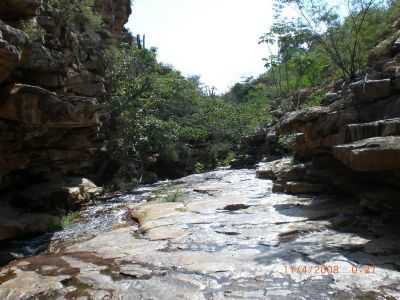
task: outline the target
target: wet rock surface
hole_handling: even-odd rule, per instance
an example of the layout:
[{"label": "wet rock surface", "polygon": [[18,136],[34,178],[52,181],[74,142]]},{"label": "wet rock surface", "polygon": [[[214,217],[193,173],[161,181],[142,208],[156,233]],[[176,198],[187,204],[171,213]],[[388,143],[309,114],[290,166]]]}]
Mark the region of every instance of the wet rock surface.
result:
[{"label": "wet rock surface", "polygon": [[46,253],[15,260],[0,270],[0,299],[250,299],[398,299],[400,295],[400,250],[396,222],[378,215],[365,215],[352,199],[336,199],[325,197],[302,197],[272,193],[272,181],[257,179],[253,170],[221,170],[187,177],[180,180],[143,187],[129,195],[112,198],[108,202],[89,208],[82,213],[85,220],[49,238]]}]

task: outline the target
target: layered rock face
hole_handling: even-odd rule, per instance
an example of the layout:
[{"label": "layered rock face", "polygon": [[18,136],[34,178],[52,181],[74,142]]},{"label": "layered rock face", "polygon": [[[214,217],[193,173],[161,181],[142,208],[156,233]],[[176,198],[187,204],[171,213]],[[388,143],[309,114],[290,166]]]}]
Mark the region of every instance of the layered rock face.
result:
[{"label": "layered rock face", "polygon": [[[289,113],[282,117],[274,127],[280,136],[289,136],[293,140],[292,149],[295,157],[294,161],[264,165],[258,172],[259,176],[276,180],[276,190],[295,193],[320,192],[330,188],[336,192],[342,190],[351,193],[372,209],[385,208],[400,210],[400,202],[394,201],[400,199],[400,185],[398,180],[400,172],[400,92],[399,88],[400,76],[400,55],[397,39],[400,35],[399,31],[377,46],[371,53],[371,66],[367,75],[363,80],[346,85],[337,90],[331,91],[327,96],[327,106],[315,107]],[[293,170],[302,170],[297,173]]]},{"label": "layered rock face", "polygon": [[[11,205],[35,210],[34,201],[40,201],[32,188],[35,184],[52,186],[52,193],[58,184],[61,192],[70,191],[71,186],[64,181],[78,181],[81,176],[90,176],[96,152],[102,144],[97,135],[101,126],[99,120],[101,104],[107,97],[106,59],[107,49],[118,39],[122,37],[125,31],[123,27],[131,13],[129,0],[97,0],[94,15],[103,20],[103,25],[95,28],[86,20],[71,19],[69,12],[53,6],[54,1],[42,0],[14,0],[0,2],[0,191]],[[70,207],[72,203],[62,203],[82,199],[75,193],[68,193],[68,197],[60,197],[60,192],[57,199],[49,199],[50,207]],[[42,211],[45,206],[39,206]],[[21,202],[22,197],[26,202]]]}]

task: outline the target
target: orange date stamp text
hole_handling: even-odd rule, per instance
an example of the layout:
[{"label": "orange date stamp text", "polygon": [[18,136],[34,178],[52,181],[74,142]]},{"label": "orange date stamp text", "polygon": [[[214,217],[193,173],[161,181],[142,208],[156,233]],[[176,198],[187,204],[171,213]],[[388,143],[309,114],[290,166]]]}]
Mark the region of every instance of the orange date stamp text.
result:
[{"label": "orange date stamp text", "polygon": [[350,273],[356,275],[371,274],[375,274],[376,270],[376,266],[372,264],[364,265],[354,265],[344,268],[342,266],[335,264],[325,264],[321,265],[284,265],[284,272],[290,274],[305,274],[326,275],[344,273]]}]

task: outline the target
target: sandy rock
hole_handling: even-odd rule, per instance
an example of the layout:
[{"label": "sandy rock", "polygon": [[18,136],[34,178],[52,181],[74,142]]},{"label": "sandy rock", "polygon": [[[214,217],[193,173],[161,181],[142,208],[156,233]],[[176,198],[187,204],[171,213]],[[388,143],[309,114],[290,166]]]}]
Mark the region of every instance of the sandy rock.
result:
[{"label": "sandy rock", "polygon": [[97,126],[96,103],[96,99],[90,98],[80,98],[80,101],[64,101],[57,97],[57,95],[41,88],[33,86],[16,84],[10,88],[7,92],[3,94],[3,99],[0,104],[0,118],[6,120],[19,122],[31,126],[56,127],[64,127],[68,128],[79,127],[90,127]]},{"label": "sandy rock", "polygon": [[326,191],[326,186],[321,184],[316,184],[305,182],[296,182],[290,181],[285,183],[285,192],[291,194],[297,195],[298,194],[320,194]]},{"label": "sandy rock", "polygon": [[[135,204],[143,222],[154,222],[150,230],[158,230],[169,237],[164,240],[149,238],[148,232],[134,227],[126,227],[99,233],[84,240],[71,240],[59,247],[57,252],[20,259],[0,269],[0,299],[38,298],[42,297],[53,299],[78,299],[83,297],[95,299],[158,299],[175,300],[202,299],[276,299],[298,299],[302,298],[347,299],[368,297],[372,299],[397,298],[397,290],[385,288],[397,286],[400,276],[397,268],[399,256],[399,244],[397,236],[387,235],[387,230],[375,225],[380,223],[379,216],[365,220],[351,201],[319,197],[300,197],[270,193],[272,183],[255,178],[254,170],[215,171],[193,181],[193,177],[180,179],[179,186],[190,192],[202,186],[214,186],[222,192],[213,198],[204,193],[185,200],[186,209],[180,209],[177,203],[154,203]],[[248,209],[229,211],[221,209],[230,203],[249,205]],[[369,264],[373,264],[374,272],[356,274],[352,273],[352,266],[363,270]],[[185,235],[170,236],[177,229],[184,231]],[[329,271],[320,271],[325,265]],[[127,202],[133,209],[135,205]]]},{"label": "sandy rock", "polygon": [[354,96],[354,100],[358,102],[362,102],[385,98],[390,96],[392,91],[391,88],[391,79],[380,79],[382,80],[377,80],[359,81],[351,84],[350,87],[352,91]]},{"label": "sandy rock", "polygon": [[336,146],[333,151],[336,158],[355,171],[368,172],[387,171],[400,169],[400,137],[389,136],[387,137],[378,137],[361,140],[350,144]]},{"label": "sandy rock", "polygon": [[264,163],[257,169],[256,174],[257,178],[264,179],[268,179],[282,181],[295,181],[303,178],[307,175],[305,173],[306,169],[304,164],[296,164],[292,158],[285,158],[268,163]]}]

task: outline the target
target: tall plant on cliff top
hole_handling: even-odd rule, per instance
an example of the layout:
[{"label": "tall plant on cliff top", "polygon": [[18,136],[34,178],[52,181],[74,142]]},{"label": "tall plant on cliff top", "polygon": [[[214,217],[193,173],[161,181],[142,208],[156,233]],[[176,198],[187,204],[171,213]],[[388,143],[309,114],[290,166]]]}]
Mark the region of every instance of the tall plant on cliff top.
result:
[{"label": "tall plant on cliff top", "polygon": [[[278,4],[276,8],[281,16],[284,15],[285,9],[293,9],[297,10],[300,21],[307,30],[312,33],[312,41],[316,43],[320,46],[331,61],[340,71],[345,79],[350,80],[355,78],[359,70],[363,69],[365,62],[365,55],[363,39],[368,33],[366,32],[368,17],[371,11],[380,9],[386,5],[385,0],[340,0],[336,1],[324,0],[277,0]],[[278,40],[283,38],[286,36],[279,35]],[[282,24],[282,19],[278,20]]]}]

